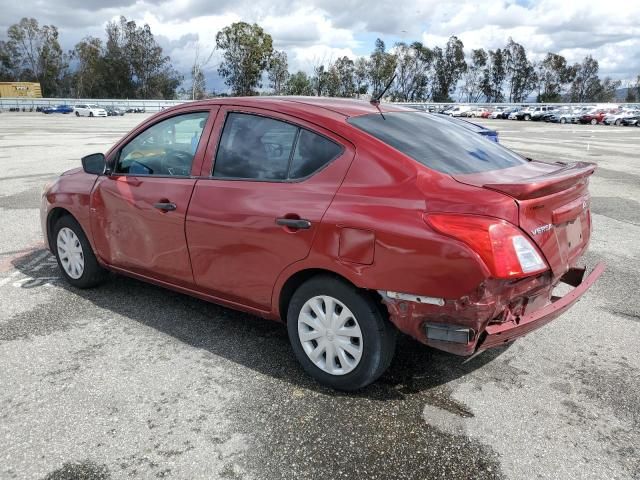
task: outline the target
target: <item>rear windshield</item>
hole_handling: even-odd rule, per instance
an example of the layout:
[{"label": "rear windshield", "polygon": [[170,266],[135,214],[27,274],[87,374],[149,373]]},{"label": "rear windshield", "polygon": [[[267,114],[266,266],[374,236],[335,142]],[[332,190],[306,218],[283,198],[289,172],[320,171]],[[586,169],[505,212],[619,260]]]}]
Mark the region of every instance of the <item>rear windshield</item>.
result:
[{"label": "rear windshield", "polygon": [[468,121],[462,120],[458,118],[450,116],[443,114],[437,114],[439,118],[443,119],[447,121],[451,122],[476,133],[482,134],[483,133],[491,132],[491,130],[489,129]]},{"label": "rear windshield", "polygon": [[432,169],[449,174],[459,174],[474,173],[511,167],[528,162],[524,158],[474,132],[432,114],[421,112],[393,112],[382,114],[371,114],[348,118],[349,123]]}]

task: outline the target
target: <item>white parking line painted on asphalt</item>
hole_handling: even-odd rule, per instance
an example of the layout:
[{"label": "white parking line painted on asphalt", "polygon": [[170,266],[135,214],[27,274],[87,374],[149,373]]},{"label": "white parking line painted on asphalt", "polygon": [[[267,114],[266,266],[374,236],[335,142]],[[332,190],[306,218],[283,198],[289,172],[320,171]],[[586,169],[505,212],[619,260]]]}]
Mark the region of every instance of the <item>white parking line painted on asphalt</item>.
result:
[{"label": "white parking line painted on asphalt", "polygon": [[53,283],[60,281],[62,279],[59,277],[30,277],[28,276],[13,283],[12,286],[16,288],[31,288],[39,286],[53,286]]},{"label": "white parking line painted on asphalt", "polygon": [[24,268],[29,269],[38,263],[49,255],[51,253],[47,251],[43,251],[26,264]]},{"label": "white parking line painted on asphalt", "polygon": [[15,277],[19,275],[20,273],[19,271],[15,271],[8,276],[4,278],[0,279],[0,286],[2,286],[12,281],[13,277]]}]

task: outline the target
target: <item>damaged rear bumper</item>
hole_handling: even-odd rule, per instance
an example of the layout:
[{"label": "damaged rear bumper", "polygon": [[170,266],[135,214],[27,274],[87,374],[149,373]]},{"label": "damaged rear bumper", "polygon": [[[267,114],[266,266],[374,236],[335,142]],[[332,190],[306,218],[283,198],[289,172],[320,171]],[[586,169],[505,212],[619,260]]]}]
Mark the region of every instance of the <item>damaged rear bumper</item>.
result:
[{"label": "damaged rear bumper", "polygon": [[551,303],[531,313],[501,324],[491,324],[487,326],[484,333],[478,342],[475,350],[478,352],[501,345],[539,328],[556,318],[567,310],[580,299],[602,274],[605,269],[605,263],[598,263],[589,276],[583,279],[581,275],[576,274],[576,270],[585,273],[580,269],[572,269],[560,280],[575,287],[572,291],[562,297],[552,298]]},{"label": "damaged rear bumper", "polygon": [[[492,293],[490,288],[485,290],[482,296],[474,301],[447,301],[444,306],[419,304],[399,300],[383,295],[383,299],[390,313],[390,320],[402,331],[412,336],[426,345],[458,355],[468,356],[509,342],[547,324],[567,310],[580,299],[602,274],[605,268],[604,263],[599,263],[588,276],[584,279],[584,269],[572,268],[560,279],[560,283],[567,283],[575,288],[563,297],[551,297],[553,286],[542,279],[530,279],[528,286],[503,288],[500,294]],[[526,298],[521,311],[515,313],[509,305],[513,304],[512,299],[517,297]]]}]

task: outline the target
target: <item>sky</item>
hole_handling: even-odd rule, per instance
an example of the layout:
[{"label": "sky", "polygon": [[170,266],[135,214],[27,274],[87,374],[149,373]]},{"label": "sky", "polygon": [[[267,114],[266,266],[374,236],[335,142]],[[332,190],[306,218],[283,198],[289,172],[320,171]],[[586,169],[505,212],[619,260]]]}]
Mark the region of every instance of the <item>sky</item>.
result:
[{"label": "sky", "polygon": [[[216,32],[235,21],[257,22],[273,37],[275,49],[287,51],[290,71],[304,70],[310,73],[315,64],[326,63],[344,55],[353,58],[371,53],[376,38],[380,38],[391,48],[395,42],[420,40],[430,47],[444,45],[450,35],[457,35],[463,42],[467,53],[473,48],[495,49],[505,45],[509,37],[524,45],[532,60],[540,60],[549,51],[562,54],[572,63],[580,61],[589,53],[600,62],[600,75],[622,80],[624,85],[640,73],[640,0],[398,0],[388,1],[366,0],[52,0],[0,0],[0,39],[5,36],[7,27],[24,16],[34,17],[42,24],[53,24],[59,28],[61,44],[66,51],[84,37],[90,35],[104,38],[104,27],[107,22],[122,15],[141,24],[147,23],[176,68],[187,77],[198,45],[201,56],[214,50]],[[224,89],[216,71],[221,55],[216,51],[206,68],[207,88]]]}]

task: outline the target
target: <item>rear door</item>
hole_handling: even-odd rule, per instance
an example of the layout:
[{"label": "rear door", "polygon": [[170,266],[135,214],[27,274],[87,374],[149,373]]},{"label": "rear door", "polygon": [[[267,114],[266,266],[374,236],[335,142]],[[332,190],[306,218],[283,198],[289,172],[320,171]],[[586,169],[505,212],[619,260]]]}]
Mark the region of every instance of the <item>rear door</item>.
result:
[{"label": "rear door", "polygon": [[187,285],[193,285],[193,279],[185,235],[185,217],[196,180],[202,166],[202,159],[218,107],[205,107],[201,110],[168,114],[138,133],[116,152],[113,173],[98,178],[91,197],[91,220],[93,237],[98,255],[108,264],[124,270],[166,282]]},{"label": "rear door", "polygon": [[318,126],[273,112],[258,109],[226,107],[220,110],[215,131],[220,132],[218,144],[207,152],[209,163],[209,178],[197,180],[187,218],[186,229],[196,285],[208,294],[263,310],[270,310],[272,292],[277,277],[286,267],[308,255],[321,221],[354,156],[354,149],[349,142]]}]

